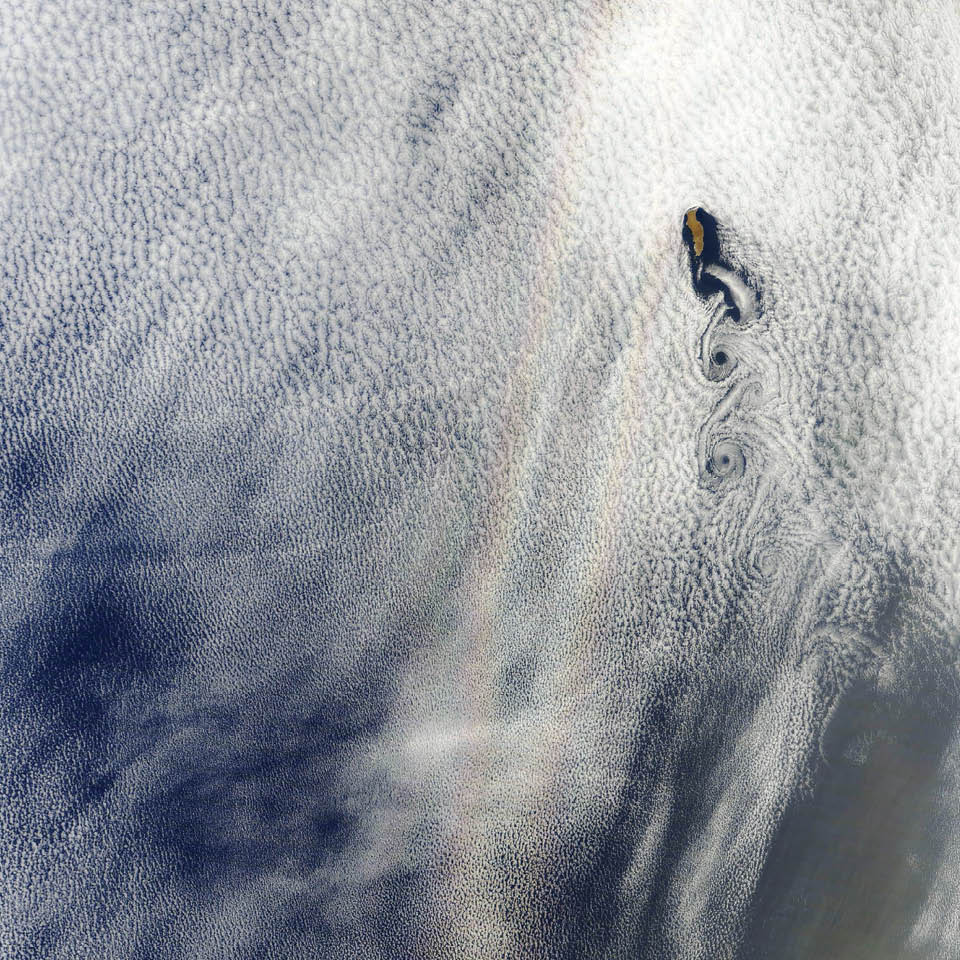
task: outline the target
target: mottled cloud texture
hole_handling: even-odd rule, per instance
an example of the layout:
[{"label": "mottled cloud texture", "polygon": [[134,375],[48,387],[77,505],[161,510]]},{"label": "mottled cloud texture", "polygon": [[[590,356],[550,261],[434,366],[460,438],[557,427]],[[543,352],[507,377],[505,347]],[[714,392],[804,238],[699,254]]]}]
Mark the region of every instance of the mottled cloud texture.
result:
[{"label": "mottled cloud texture", "polygon": [[[392,2],[21,0],[0,9],[0,948],[9,960],[330,960],[945,958],[960,955],[958,648],[960,552],[960,278],[956,263],[960,13],[942,0],[827,2]],[[722,264],[692,264],[682,236],[685,211],[698,207],[715,218]]]}]

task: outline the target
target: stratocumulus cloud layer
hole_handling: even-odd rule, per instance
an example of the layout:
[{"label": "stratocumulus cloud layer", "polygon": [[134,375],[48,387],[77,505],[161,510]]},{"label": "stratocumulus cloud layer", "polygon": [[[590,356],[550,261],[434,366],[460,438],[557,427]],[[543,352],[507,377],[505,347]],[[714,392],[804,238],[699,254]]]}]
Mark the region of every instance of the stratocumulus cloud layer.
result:
[{"label": "stratocumulus cloud layer", "polygon": [[623,958],[946,958],[960,955],[958,632],[960,613],[960,286],[953,227],[960,204],[960,13],[946,0],[664,3],[141,2],[24,0],[0,11],[0,783],[0,955],[71,960]]}]

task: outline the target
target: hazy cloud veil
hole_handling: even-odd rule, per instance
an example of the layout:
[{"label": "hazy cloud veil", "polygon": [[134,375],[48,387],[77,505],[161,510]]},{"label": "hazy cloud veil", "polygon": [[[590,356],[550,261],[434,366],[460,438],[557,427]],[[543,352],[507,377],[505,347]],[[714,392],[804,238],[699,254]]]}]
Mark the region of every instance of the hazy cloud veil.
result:
[{"label": "hazy cloud veil", "polygon": [[600,958],[948,958],[960,955],[960,421],[960,287],[954,227],[960,200],[960,11],[946,0],[769,2],[301,2],[297,0],[19,0],[0,9],[0,948],[2,957],[125,960]]}]

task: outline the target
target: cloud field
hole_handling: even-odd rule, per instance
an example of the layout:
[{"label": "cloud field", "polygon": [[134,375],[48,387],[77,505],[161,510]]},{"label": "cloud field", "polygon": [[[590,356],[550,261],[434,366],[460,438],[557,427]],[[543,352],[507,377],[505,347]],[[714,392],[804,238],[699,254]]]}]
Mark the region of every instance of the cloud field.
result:
[{"label": "cloud field", "polygon": [[960,614],[960,285],[952,231],[960,194],[958,10],[947,2],[487,3],[24,0],[0,10],[0,955],[16,960],[334,960],[944,958],[960,954],[958,618]]}]

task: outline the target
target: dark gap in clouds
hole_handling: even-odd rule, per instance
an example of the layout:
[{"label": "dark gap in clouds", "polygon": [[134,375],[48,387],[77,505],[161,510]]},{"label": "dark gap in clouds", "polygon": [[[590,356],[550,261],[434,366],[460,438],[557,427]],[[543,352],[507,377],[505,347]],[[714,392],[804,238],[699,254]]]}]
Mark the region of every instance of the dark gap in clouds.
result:
[{"label": "dark gap in clouds", "polygon": [[[142,597],[132,584],[139,576],[149,576],[150,565],[136,531],[119,527],[114,518],[117,509],[104,503],[71,545],[52,556],[43,581],[44,606],[17,626],[6,668],[7,683],[25,712],[38,705],[44,717],[44,731],[35,739],[28,761],[18,775],[28,777],[38,774],[54,754],[58,744],[77,742],[84,754],[92,750],[91,761],[83,766],[84,780],[73,785],[79,806],[103,799],[122,765],[124,750],[109,749],[121,703],[149,705],[170,680],[172,668],[184,646],[184,636],[171,616],[173,609],[167,596]],[[178,597],[180,611],[186,602]]]},{"label": "dark gap in clouds", "polygon": [[119,694],[129,681],[150,676],[153,683],[158,679],[160,639],[135,609],[135,602],[126,585],[126,574],[118,569],[137,557],[137,545],[103,534],[102,525],[95,519],[78,537],[75,545],[59,551],[50,561],[44,583],[46,602],[43,611],[19,627],[17,650],[12,668],[23,684],[23,694],[40,700],[49,714],[57,717],[68,730],[80,736],[91,735],[105,719],[105,702],[111,693]]},{"label": "dark gap in clouds", "polygon": [[384,718],[373,697],[340,696],[304,716],[296,712],[259,722],[236,711],[224,722],[200,714],[189,719],[179,717],[165,733],[170,743],[192,727],[191,753],[170,757],[166,779],[138,806],[151,842],[171,856],[181,877],[196,884],[217,886],[243,882],[275,869],[302,877],[330,863],[346,849],[356,835],[358,815],[348,810],[338,766],[381,727]]},{"label": "dark gap in clouds", "polygon": [[4,464],[0,477],[3,487],[4,498],[22,510],[26,503],[46,491],[51,481],[56,479],[62,469],[62,458],[59,450],[45,429],[32,434],[20,433],[16,447]]},{"label": "dark gap in clouds", "polygon": [[[187,884],[203,888],[244,885],[275,871],[307,881],[316,870],[322,887],[327,873],[349,875],[363,820],[369,811],[371,783],[353,781],[349,769],[358,753],[382,736],[407,658],[419,638],[428,611],[417,609],[404,613],[372,643],[350,653],[357,661],[347,669],[336,661],[343,637],[316,638],[320,661],[311,668],[322,676],[292,675],[268,692],[250,693],[230,701],[202,703],[188,715],[160,717],[141,732],[145,740],[168,747],[162,779],[138,802],[137,813],[149,842]],[[247,656],[237,669],[257,670],[262,654]]]}]

